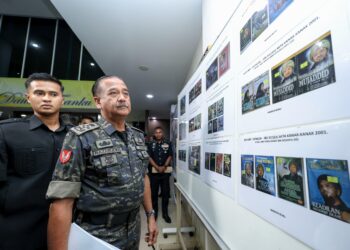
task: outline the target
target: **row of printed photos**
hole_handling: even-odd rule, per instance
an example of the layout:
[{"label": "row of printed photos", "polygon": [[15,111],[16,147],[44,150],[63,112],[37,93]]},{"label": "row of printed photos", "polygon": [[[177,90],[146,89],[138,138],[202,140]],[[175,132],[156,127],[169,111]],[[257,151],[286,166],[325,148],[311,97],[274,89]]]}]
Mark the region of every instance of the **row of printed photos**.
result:
[{"label": "row of printed photos", "polygon": [[227,72],[230,67],[230,44],[229,42],[221,52],[217,58],[213,61],[209,67],[206,72],[206,90],[207,90],[221,77]]},{"label": "row of printed photos", "polygon": [[264,7],[259,10],[254,12],[254,13],[240,31],[240,52],[243,53],[243,51],[259,37],[268,26],[270,24],[294,1],[292,0],[269,0]]},{"label": "row of printed photos", "polygon": [[221,98],[221,99],[214,103],[208,107],[208,134],[214,133],[216,132],[223,131],[224,129],[224,98]]},{"label": "row of printed photos", "polygon": [[201,94],[202,90],[202,80],[200,79],[190,91],[189,94],[189,104],[190,104]]},{"label": "row of printed photos", "polygon": [[186,150],[178,150],[178,157],[180,161],[186,162]]},{"label": "row of printed photos", "polygon": [[[206,72],[206,88],[207,90],[222,76],[229,70],[230,66],[230,43],[228,43],[218,56],[215,59],[209,67]],[[202,80],[200,79],[190,91],[189,94],[189,104],[193,102],[202,92]],[[180,116],[186,113],[186,95],[180,99]]]},{"label": "row of printed photos", "polygon": [[231,154],[216,153],[212,153],[206,152],[205,155],[205,169],[221,174],[228,177],[231,177]]},{"label": "row of printed photos", "polygon": [[[272,103],[274,104],[297,96],[317,89],[328,85],[336,81],[333,55],[332,48],[331,34],[329,31],[293,55],[289,57],[271,69],[272,87]],[[242,103],[242,114],[252,111],[265,106],[270,105],[270,89],[269,72],[267,71],[242,87],[241,97]]]},{"label": "row of printed photos", "polygon": [[186,110],[186,95],[184,95],[180,100],[180,116],[184,114],[185,114]]},{"label": "row of printed photos", "polygon": [[201,128],[201,114],[199,114],[197,115],[191,119],[190,118],[189,125],[189,132],[192,132],[197,130]]},{"label": "row of printed photos", "polygon": [[[310,209],[345,222],[350,223],[350,186],[348,164],[348,160],[306,158],[304,163],[304,158],[293,157],[241,155],[241,183],[247,186],[270,195],[276,196],[276,192],[278,197],[301,206],[307,206],[307,200],[308,200]],[[308,187],[309,198],[307,199],[306,190],[306,182]],[[304,167],[306,165],[306,173]]]},{"label": "row of printed photos", "polygon": [[200,175],[200,171],[201,153],[201,146],[189,146],[189,150],[188,167],[189,170],[199,175]]},{"label": "row of printed photos", "polygon": [[179,126],[179,140],[183,140],[186,139],[186,128],[187,124],[185,123],[180,123]]},{"label": "row of printed photos", "polygon": [[[214,103],[208,107],[208,134],[214,133],[216,132],[223,131],[224,129],[224,98],[221,98],[220,100]],[[201,114],[199,114],[189,120],[189,133],[193,132],[201,128]],[[185,136],[185,131],[181,131],[184,127],[183,125],[182,128],[180,123],[180,139],[181,140],[185,138],[181,135],[184,134]]]}]

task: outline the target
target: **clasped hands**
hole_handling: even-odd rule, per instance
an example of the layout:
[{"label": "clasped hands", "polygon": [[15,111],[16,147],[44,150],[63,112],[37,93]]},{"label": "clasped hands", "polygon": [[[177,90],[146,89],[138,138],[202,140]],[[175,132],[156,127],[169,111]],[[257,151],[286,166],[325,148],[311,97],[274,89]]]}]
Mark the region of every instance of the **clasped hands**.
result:
[{"label": "clasped hands", "polygon": [[154,167],[157,171],[159,173],[164,173],[166,169],[167,166],[154,166]]}]

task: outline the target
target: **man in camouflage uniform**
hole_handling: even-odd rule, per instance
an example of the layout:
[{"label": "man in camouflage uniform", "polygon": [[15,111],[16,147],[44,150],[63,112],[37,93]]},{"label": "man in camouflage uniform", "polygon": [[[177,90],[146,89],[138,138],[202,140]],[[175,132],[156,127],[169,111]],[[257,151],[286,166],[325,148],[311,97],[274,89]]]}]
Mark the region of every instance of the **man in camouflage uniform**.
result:
[{"label": "man in camouflage uniform", "polygon": [[68,236],[72,217],[73,204],[76,198],[74,221],[84,229],[93,235],[121,249],[138,249],[140,237],[140,222],[139,207],[142,202],[148,218],[148,228],[149,234],[146,240],[150,246],[155,243],[158,232],[152,208],[150,186],[147,174],[148,156],[142,132],[126,124],[125,119],[131,110],[129,93],[126,84],[117,76],[104,76],[97,80],[92,88],[95,104],[100,109],[102,117],[98,122],[79,126],[72,129],[66,136],[55,171],[47,192],[47,197],[55,200],[51,203],[48,230],[48,244],[50,249],[67,249]]}]

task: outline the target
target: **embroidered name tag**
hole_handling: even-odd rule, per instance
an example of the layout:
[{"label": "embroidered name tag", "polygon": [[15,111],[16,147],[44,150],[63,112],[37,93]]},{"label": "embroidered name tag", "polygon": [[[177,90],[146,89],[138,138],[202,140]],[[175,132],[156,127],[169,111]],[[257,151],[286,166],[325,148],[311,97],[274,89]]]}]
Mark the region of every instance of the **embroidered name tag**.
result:
[{"label": "embroidered name tag", "polygon": [[93,151],[92,154],[93,156],[97,156],[107,154],[111,154],[120,152],[121,151],[115,148],[104,148],[106,149],[102,149],[95,151]]}]

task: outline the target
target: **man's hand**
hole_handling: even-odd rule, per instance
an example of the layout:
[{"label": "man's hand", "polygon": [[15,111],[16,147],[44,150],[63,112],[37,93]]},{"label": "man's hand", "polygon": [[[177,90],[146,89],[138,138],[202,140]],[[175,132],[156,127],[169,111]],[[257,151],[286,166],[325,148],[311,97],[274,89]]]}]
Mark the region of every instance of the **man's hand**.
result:
[{"label": "man's hand", "polygon": [[156,165],[154,166],[153,166],[158,173],[161,171],[161,166]]},{"label": "man's hand", "polygon": [[164,166],[160,166],[159,169],[158,173],[159,172],[160,173],[164,173],[166,169],[166,167]]},{"label": "man's hand", "polygon": [[156,243],[158,234],[158,230],[157,225],[155,219],[156,218],[152,215],[153,216],[148,217],[148,233],[146,235],[145,240],[148,244],[148,246],[154,245]]}]

